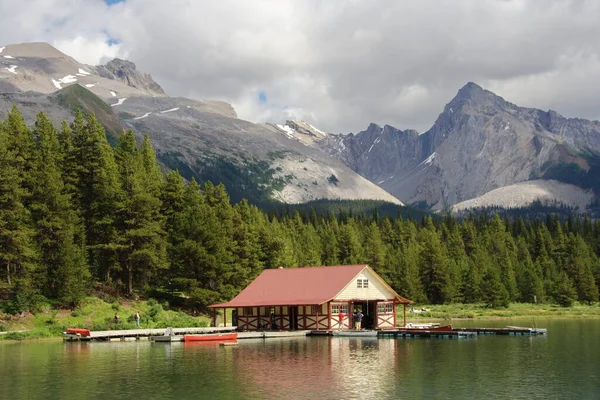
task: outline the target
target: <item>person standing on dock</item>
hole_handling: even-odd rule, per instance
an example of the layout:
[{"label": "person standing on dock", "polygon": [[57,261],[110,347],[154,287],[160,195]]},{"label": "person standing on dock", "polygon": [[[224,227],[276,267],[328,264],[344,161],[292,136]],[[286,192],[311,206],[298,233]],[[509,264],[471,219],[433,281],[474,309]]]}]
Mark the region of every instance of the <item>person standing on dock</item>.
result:
[{"label": "person standing on dock", "polygon": [[134,317],[135,319],[136,327],[139,328],[140,326],[140,318],[139,311],[136,311],[136,313]]},{"label": "person standing on dock", "polygon": [[343,327],[343,320],[345,315],[340,306],[340,310],[338,316],[339,321],[338,324],[338,329],[342,329]]},{"label": "person standing on dock", "polygon": [[357,330],[361,330],[361,326],[363,315],[360,311],[360,310],[357,309],[355,314],[354,315],[354,321],[355,329]]}]

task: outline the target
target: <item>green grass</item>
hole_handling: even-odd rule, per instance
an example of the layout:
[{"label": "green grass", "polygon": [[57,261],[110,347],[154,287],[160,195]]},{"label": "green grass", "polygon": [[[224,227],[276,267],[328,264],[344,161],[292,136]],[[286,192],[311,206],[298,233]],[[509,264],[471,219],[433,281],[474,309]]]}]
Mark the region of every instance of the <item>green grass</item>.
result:
[{"label": "green grass", "polygon": [[[121,301],[115,298],[113,302],[107,302],[95,297],[88,297],[78,308],[71,310],[57,310],[46,307],[36,314],[28,314],[23,317],[15,318],[5,318],[0,314],[3,329],[10,333],[0,336],[0,340],[19,340],[58,337],[69,327],[86,328],[93,331],[108,330],[136,329],[134,316],[136,311],[140,311],[140,328],[192,327],[205,327],[210,325],[210,318],[205,316],[193,317],[181,311],[166,310],[164,306],[155,300],[141,301]],[[118,324],[114,322],[115,313],[119,314],[120,320]]]},{"label": "green grass", "polygon": [[[572,307],[562,307],[557,305],[545,304],[511,303],[508,308],[489,308],[482,304],[458,304],[438,305],[414,306],[416,310],[423,308],[427,310],[426,312],[416,313],[409,313],[410,307],[407,307],[407,320],[425,320],[434,319],[438,320],[442,319],[446,320],[459,319],[477,319],[481,320],[490,319],[515,318],[529,318],[533,317],[550,318],[600,318],[600,306],[596,304],[591,306],[577,303]],[[402,308],[399,308],[399,315],[402,315]]]}]

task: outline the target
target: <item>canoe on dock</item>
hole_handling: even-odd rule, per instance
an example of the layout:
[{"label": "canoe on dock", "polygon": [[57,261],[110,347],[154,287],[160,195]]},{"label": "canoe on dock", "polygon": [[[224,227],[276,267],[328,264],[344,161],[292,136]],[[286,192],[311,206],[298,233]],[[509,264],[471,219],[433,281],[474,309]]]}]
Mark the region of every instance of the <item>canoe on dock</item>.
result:
[{"label": "canoe on dock", "polygon": [[87,329],[77,328],[67,328],[65,333],[69,335],[79,335],[84,337],[88,337],[91,336],[91,332]]},{"label": "canoe on dock", "polygon": [[376,337],[378,333],[374,330],[340,330],[338,331],[332,331],[333,336],[348,337]]},{"label": "canoe on dock", "polygon": [[183,338],[184,342],[195,342],[218,341],[229,341],[237,339],[237,333],[228,333],[226,334],[211,334],[189,335],[184,335]]}]

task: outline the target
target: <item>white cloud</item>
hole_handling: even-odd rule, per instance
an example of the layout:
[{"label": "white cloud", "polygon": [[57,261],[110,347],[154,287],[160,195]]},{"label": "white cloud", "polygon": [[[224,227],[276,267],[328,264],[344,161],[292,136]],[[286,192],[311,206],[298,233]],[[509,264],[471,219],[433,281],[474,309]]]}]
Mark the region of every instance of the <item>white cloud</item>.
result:
[{"label": "white cloud", "polygon": [[[129,0],[111,7],[98,0],[45,0],[22,2],[0,0],[0,15],[10,15],[13,23],[0,25],[1,44],[38,40],[48,41],[82,62],[95,63],[116,55],[129,58],[143,71],[151,73],[169,94],[227,100],[235,106],[240,117],[259,122],[281,122],[292,114],[326,130],[336,132],[360,131],[371,122],[405,128],[427,129],[447,103],[466,82],[473,81],[518,104],[545,109],[552,108],[565,115],[592,118],[600,118],[600,95],[593,84],[600,78],[600,27],[596,19],[600,12],[600,2],[589,0],[457,0],[453,1],[319,0],[219,0]],[[268,102],[261,105],[256,94],[261,90],[267,92]],[[118,39],[121,46],[109,46],[104,42],[109,36]]]},{"label": "white cloud", "polygon": [[78,36],[72,39],[67,39],[57,40],[50,43],[55,47],[64,53],[72,56],[82,63],[93,65],[97,65],[105,63],[113,59],[119,55],[120,45],[108,45],[106,36],[86,37]]}]

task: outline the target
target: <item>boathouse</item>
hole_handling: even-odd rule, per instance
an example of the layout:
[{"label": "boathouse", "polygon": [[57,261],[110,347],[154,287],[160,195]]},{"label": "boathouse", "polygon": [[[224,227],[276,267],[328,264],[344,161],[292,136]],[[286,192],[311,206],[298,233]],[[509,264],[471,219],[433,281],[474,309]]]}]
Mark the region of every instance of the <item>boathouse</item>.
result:
[{"label": "boathouse", "polygon": [[[290,330],[315,330],[354,329],[352,314],[359,310],[363,315],[362,328],[367,329],[391,329],[397,326],[396,308],[399,304],[403,306],[403,320],[401,324],[406,325],[406,306],[413,302],[398,295],[370,266],[360,265],[330,266],[265,270],[241,292],[229,302],[209,306],[213,311],[213,325],[216,325],[216,310],[223,309],[223,315],[227,316],[226,309],[232,309],[231,324],[241,330],[260,330],[267,329]],[[342,325],[338,324],[340,312],[343,313]]]}]

